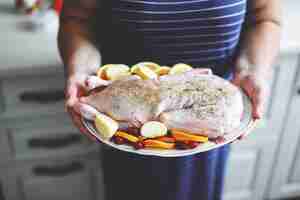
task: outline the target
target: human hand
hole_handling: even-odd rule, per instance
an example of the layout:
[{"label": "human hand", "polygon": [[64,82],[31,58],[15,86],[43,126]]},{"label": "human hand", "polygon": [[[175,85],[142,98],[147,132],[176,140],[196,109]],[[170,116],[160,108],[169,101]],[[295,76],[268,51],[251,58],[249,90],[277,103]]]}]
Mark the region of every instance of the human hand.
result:
[{"label": "human hand", "polygon": [[91,140],[96,141],[96,138],[89,133],[83,125],[81,119],[80,111],[78,109],[76,105],[78,105],[80,97],[84,96],[87,92],[86,90],[85,83],[86,80],[89,76],[89,74],[83,74],[83,73],[79,75],[73,75],[68,77],[67,80],[65,92],[65,107],[67,112],[69,113],[72,120],[75,126],[79,128],[79,130],[91,139]]},{"label": "human hand", "polygon": [[[269,89],[267,79],[271,72],[268,75],[268,73],[252,71],[245,71],[237,70],[234,74],[234,79],[233,77],[232,83],[236,85],[242,89],[250,98],[251,102],[253,106],[252,115],[253,119],[256,121],[262,118],[264,114],[264,108],[269,91]],[[243,139],[246,135],[247,134],[243,134],[239,139]]]}]

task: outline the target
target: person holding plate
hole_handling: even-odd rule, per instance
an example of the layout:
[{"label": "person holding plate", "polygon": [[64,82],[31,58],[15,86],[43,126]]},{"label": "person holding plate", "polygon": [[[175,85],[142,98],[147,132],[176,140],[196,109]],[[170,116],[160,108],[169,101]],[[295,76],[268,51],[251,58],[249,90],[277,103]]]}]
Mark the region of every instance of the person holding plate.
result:
[{"label": "person holding plate", "polygon": [[[84,83],[88,76],[95,73],[99,66],[108,63],[122,63],[130,65],[143,61],[151,61],[166,65],[171,65],[182,62],[196,67],[211,68],[215,74],[230,80],[244,90],[249,96],[253,105],[253,118],[257,119],[263,116],[265,99],[268,92],[268,78],[272,73],[272,65],[278,53],[281,29],[280,0],[151,0],[112,0],[108,1],[86,0],[65,0],[60,21],[60,27],[58,41],[61,56],[65,66],[67,83],[66,88],[66,106],[75,124],[83,133],[87,133],[73,107],[84,93]],[[103,147],[101,154],[103,169],[106,199],[111,200],[125,199],[188,200],[218,200],[222,199],[225,166],[229,151],[229,144],[220,148],[194,155],[176,158],[161,158],[135,155]]]}]

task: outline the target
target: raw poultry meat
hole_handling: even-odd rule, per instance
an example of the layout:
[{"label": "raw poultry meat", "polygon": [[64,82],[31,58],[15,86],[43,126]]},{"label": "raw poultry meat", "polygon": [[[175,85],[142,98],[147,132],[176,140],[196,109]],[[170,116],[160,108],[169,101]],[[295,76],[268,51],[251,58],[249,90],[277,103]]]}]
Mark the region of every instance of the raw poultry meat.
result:
[{"label": "raw poultry meat", "polygon": [[203,74],[203,70],[195,69],[180,75],[168,75],[162,76],[155,80],[141,80],[134,76],[113,82],[103,89],[86,97],[81,98],[81,106],[87,104],[93,107],[98,111],[107,115],[120,122],[124,122],[130,126],[141,127],[145,122],[154,120],[163,122],[169,129],[174,128],[189,132],[208,136],[210,138],[215,138],[230,132],[235,128],[239,126],[241,117],[243,112],[243,101],[241,93],[238,88],[227,81],[215,75],[209,74]]}]

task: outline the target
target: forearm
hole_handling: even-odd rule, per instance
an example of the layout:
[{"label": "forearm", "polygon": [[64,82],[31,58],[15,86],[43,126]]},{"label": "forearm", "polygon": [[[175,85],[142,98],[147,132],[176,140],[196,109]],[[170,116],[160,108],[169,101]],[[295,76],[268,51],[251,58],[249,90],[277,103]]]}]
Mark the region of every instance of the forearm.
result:
[{"label": "forearm", "polygon": [[60,21],[60,25],[58,37],[58,45],[61,57],[63,61],[68,76],[83,74],[90,74],[96,71],[99,66],[101,62],[101,58],[100,53],[95,45],[95,37],[91,25],[91,10],[86,14],[87,11],[81,8],[73,8],[72,6],[63,9],[62,15]]},{"label": "forearm", "polygon": [[279,52],[280,45],[281,27],[280,6],[278,4],[265,8],[257,9],[253,15],[252,20],[248,24],[247,28],[242,37],[243,39],[241,47],[239,54],[237,58],[237,69],[244,71],[258,73],[262,73],[269,72]]}]

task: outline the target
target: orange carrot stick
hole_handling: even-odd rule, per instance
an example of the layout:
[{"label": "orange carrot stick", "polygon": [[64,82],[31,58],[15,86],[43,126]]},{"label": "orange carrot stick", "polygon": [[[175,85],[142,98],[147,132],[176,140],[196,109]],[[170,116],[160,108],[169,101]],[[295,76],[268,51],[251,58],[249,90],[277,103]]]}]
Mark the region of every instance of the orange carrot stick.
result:
[{"label": "orange carrot stick", "polygon": [[206,142],[208,141],[208,137],[199,135],[192,134],[183,132],[184,131],[175,130],[171,130],[171,135],[178,141],[189,141],[202,142]]},{"label": "orange carrot stick", "polygon": [[135,143],[139,141],[139,138],[137,137],[122,131],[117,131],[115,134],[115,135],[123,138],[131,142]]},{"label": "orange carrot stick", "polygon": [[171,137],[164,136],[156,138],[154,139],[164,142],[172,143],[176,142],[175,138]]},{"label": "orange carrot stick", "polygon": [[146,139],[148,140],[144,140],[143,142],[145,146],[145,147],[149,148],[153,148],[168,149],[174,149],[175,147],[175,143],[171,143],[159,141],[160,140],[150,139]]}]

